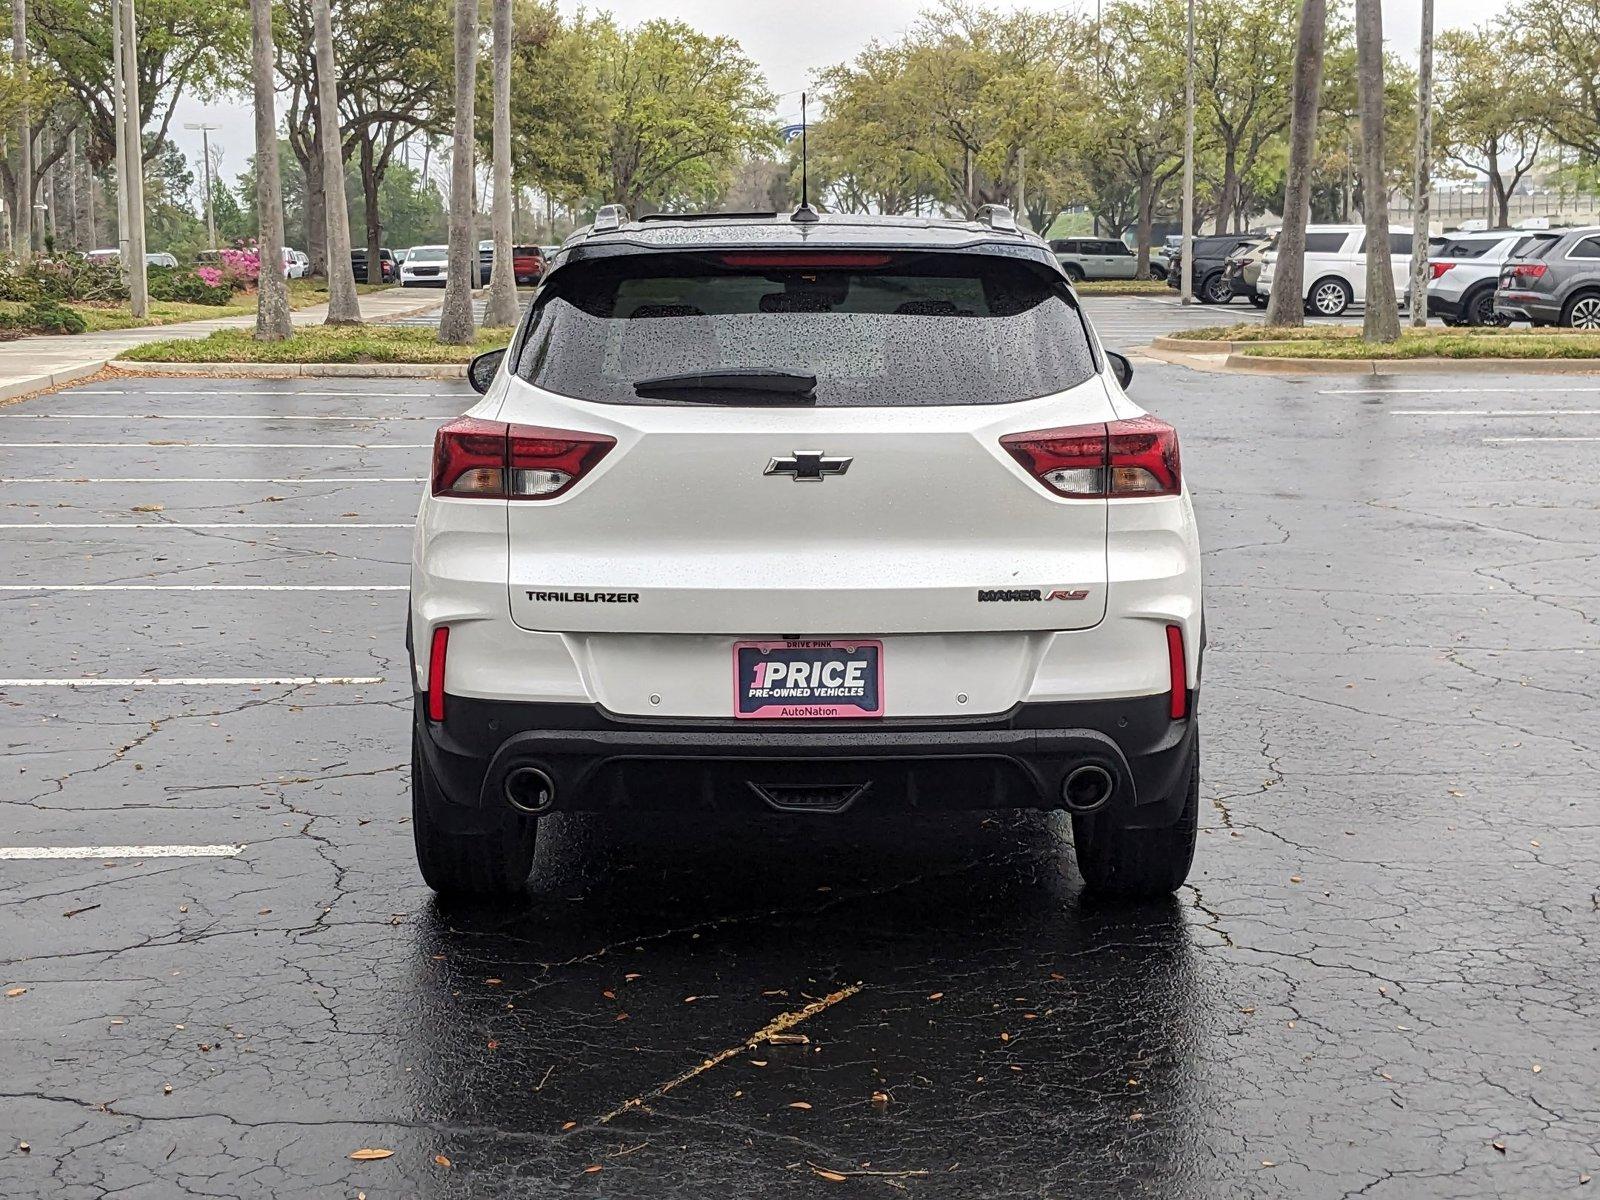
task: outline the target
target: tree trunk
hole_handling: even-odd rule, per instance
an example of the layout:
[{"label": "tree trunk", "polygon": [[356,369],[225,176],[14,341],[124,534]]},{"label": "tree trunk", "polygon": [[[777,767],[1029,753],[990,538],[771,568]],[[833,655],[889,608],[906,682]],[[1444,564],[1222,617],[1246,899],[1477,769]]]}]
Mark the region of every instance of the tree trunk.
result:
[{"label": "tree trunk", "polygon": [[311,261],[311,273],[325,279],[327,275],[327,241],[326,198],[323,186],[323,170],[320,137],[314,139],[315,152],[309,161],[301,160],[305,179],[305,211],[307,254]]},{"label": "tree trunk", "polygon": [[1238,203],[1239,183],[1237,165],[1237,148],[1230,146],[1224,149],[1223,180],[1215,220],[1214,232],[1218,235],[1228,234],[1230,221],[1237,221],[1236,207]]},{"label": "tree trunk", "polygon": [[1275,267],[1267,314],[1268,325],[1297,326],[1304,325],[1304,255],[1311,194],[1312,167],[1321,94],[1326,13],[1326,0],[1302,0],[1294,67],[1289,151],[1282,225],[1278,238]]},{"label": "tree trunk", "polygon": [[493,35],[492,230],[495,249],[484,325],[500,327],[514,325],[519,315],[512,244],[512,210],[510,101],[512,0],[494,0],[492,18]]},{"label": "tree trunk", "polygon": [[1140,170],[1138,181],[1136,224],[1136,258],[1135,277],[1141,279],[1147,278],[1149,274],[1155,192],[1154,171],[1146,168]]},{"label": "tree trunk", "polygon": [[256,205],[259,218],[258,243],[260,262],[255,339],[263,341],[281,341],[291,335],[292,327],[282,261],[283,215],[276,128],[273,34],[271,24],[271,0],[250,0],[252,27],[252,71],[255,111]]},{"label": "tree trunk", "polygon": [[337,101],[337,79],[332,38],[330,0],[314,0],[315,50],[317,64],[318,122],[322,145],[322,167],[326,220],[327,264],[329,295],[326,324],[360,324],[361,316],[355,286],[350,244],[348,209],[345,190],[342,142]]},{"label": "tree trunk", "polygon": [[381,254],[382,228],[379,204],[379,192],[382,177],[375,160],[374,149],[370,135],[364,131],[360,144],[360,171],[362,183],[367,272],[366,282],[370,284],[383,284]]},{"label": "tree trunk", "polygon": [[1413,243],[1410,273],[1410,324],[1418,329],[1427,325],[1428,236],[1431,231],[1430,209],[1432,184],[1430,175],[1432,136],[1433,0],[1422,0],[1419,55],[1418,111],[1412,208]]},{"label": "tree trunk", "polygon": [[15,78],[22,90],[23,99],[17,116],[18,175],[17,190],[19,198],[14,206],[15,228],[13,243],[17,257],[25,262],[31,257],[33,248],[33,163],[31,113],[26,97],[28,93],[27,16],[26,0],[12,0],[13,30],[13,55]]},{"label": "tree trunk", "polygon": [[1356,0],[1356,18],[1358,103],[1360,108],[1362,140],[1361,159],[1366,237],[1366,289],[1363,339],[1370,343],[1392,343],[1400,338],[1400,323],[1390,253],[1387,189],[1384,179],[1384,110],[1381,0]]},{"label": "tree trunk", "polygon": [[478,272],[478,253],[473,236],[475,94],[475,74],[478,44],[477,0],[454,0],[454,115],[451,158],[451,192],[448,222],[448,275],[438,337],[443,344],[469,345],[474,337],[473,288]]}]

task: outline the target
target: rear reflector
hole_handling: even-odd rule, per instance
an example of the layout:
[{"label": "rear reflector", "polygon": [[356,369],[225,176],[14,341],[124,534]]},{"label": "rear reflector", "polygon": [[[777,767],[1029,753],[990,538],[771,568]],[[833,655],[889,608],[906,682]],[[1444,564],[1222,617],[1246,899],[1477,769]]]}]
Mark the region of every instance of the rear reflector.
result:
[{"label": "rear reflector", "polygon": [[436,722],[443,721],[445,715],[444,702],[444,684],[449,627],[442,625],[434,629],[430,648],[427,693],[427,710],[429,719]]},{"label": "rear reflector", "polygon": [[724,265],[732,267],[795,270],[833,268],[873,268],[885,266],[891,261],[891,255],[883,253],[843,252],[816,252],[802,253],[777,251],[779,252],[741,252],[720,254],[719,259]]},{"label": "rear reflector", "polygon": [[1182,487],[1178,438],[1172,426],[1154,417],[1144,416],[1111,422],[1002,436],[1001,444],[1032,475],[1057,495],[1083,499],[1178,495]]},{"label": "rear reflector", "polygon": [[1431,279],[1439,279],[1457,264],[1448,262],[1435,262],[1430,263]]},{"label": "rear reflector", "polygon": [[433,457],[432,494],[437,497],[455,496],[484,499],[549,500],[569,490],[617,443],[605,435],[542,428],[462,417],[443,425],[436,434]]},{"label": "rear reflector", "polygon": [[1174,624],[1166,627],[1169,660],[1170,692],[1169,715],[1172,720],[1182,720],[1187,714],[1187,676],[1182,628]]}]

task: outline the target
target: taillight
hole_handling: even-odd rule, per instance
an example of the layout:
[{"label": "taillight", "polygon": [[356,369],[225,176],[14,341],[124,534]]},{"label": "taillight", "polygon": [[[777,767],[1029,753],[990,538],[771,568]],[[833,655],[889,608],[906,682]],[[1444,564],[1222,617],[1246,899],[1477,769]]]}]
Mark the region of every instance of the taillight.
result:
[{"label": "taillight", "polygon": [[430,648],[427,690],[427,710],[429,719],[436,722],[443,721],[445,715],[444,694],[444,683],[449,627],[442,625],[434,629]]},{"label": "taillight", "polygon": [[1111,422],[1002,436],[1001,444],[1030,473],[1054,493],[1073,498],[1107,498],[1178,495],[1182,487],[1178,438],[1172,426],[1154,417],[1145,416]]},{"label": "taillight", "polygon": [[1431,262],[1430,267],[1431,272],[1430,279],[1437,280],[1454,267],[1456,264],[1448,262]]},{"label": "taillight", "polygon": [[1513,265],[1510,272],[1514,283],[1531,281],[1543,277],[1547,270],[1547,264],[1540,262],[1526,262]]},{"label": "taillight", "polygon": [[733,252],[720,254],[720,261],[726,266],[740,268],[773,268],[787,270],[873,268],[885,266],[891,261],[891,254],[874,252],[827,252],[764,251],[760,252]]},{"label": "taillight", "polygon": [[610,436],[542,428],[464,417],[445,424],[436,434],[433,458],[432,495],[488,499],[547,500],[565,493],[617,443]]},{"label": "taillight", "polygon": [[1169,712],[1170,720],[1180,720],[1186,716],[1188,697],[1186,665],[1182,628],[1174,624],[1166,626],[1166,633],[1168,646],[1170,691]]}]

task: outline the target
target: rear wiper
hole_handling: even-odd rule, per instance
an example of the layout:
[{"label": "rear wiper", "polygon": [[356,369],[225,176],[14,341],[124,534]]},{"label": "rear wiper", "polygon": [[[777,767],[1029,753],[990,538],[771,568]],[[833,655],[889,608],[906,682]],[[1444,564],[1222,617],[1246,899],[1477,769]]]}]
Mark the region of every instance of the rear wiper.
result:
[{"label": "rear wiper", "polygon": [[634,383],[634,390],[640,397],[659,398],[682,398],[704,403],[814,403],[817,380],[815,375],[789,371],[751,368],[704,372],[691,372],[639,380]]}]

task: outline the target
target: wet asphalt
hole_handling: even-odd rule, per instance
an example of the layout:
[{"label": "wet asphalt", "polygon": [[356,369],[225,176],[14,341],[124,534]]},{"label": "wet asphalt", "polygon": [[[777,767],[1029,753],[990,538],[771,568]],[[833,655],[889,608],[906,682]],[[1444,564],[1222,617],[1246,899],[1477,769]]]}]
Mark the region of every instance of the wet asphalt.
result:
[{"label": "wet asphalt", "polygon": [[[415,874],[407,803],[409,696],[402,635],[411,524],[433,424],[465,406],[464,389],[440,382],[113,380],[0,408],[1,848],[125,846],[126,856],[0,862],[0,1196],[57,1198],[909,1195],[933,1197],[1538,1197],[1587,1194],[1600,1170],[1600,817],[1596,817],[1597,493],[1600,377],[1337,377],[1290,381],[1201,374],[1143,361],[1131,390],[1145,407],[1178,423],[1208,552],[1202,832],[1192,883],[1168,903],[1116,909],[1081,896],[1065,820],[1006,812],[837,819],[552,818],[543,832],[532,887],[516,905],[441,907]],[[191,680],[169,686],[45,687],[84,676]],[[155,858],[161,845],[215,846],[214,857]],[[1100,303],[1120,334],[1143,310]]]}]

